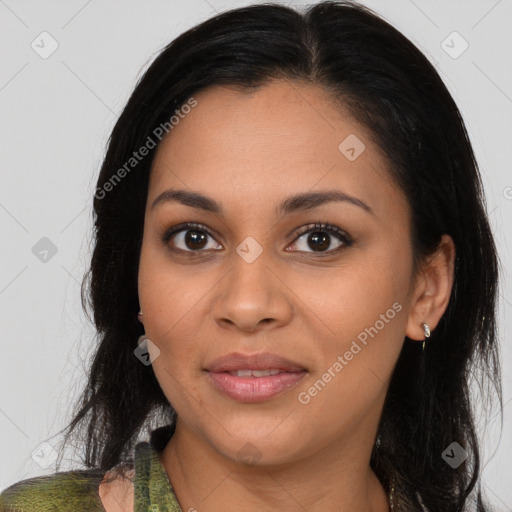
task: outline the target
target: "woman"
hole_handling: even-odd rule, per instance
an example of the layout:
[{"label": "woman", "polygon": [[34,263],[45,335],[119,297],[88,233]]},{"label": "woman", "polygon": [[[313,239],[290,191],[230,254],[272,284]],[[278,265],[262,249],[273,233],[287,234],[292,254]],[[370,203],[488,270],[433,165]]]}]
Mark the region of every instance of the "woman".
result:
[{"label": "woman", "polygon": [[[460,113],[436,71],[410,41],[368,9],[349,2],[321,2],[302,14],[280,5],[257,5],[225,12],[184,33],[161,52],[136,87],[112,133],[95,194],[96,238],[90,273],[90,299],[100,339],[86,390],[66,435],[83,431],[87,469],[21,481],[2,492],[2,511],[25,510],[326,511],[487,511],[479,490],[480,459],[469,389],[476,365],[493,384],[501,404],[501,390],[495,320],[498,271],[494,240],[488,223],[478,170]],[[148,443],[137,438],[151,420],[160,425]]]}]

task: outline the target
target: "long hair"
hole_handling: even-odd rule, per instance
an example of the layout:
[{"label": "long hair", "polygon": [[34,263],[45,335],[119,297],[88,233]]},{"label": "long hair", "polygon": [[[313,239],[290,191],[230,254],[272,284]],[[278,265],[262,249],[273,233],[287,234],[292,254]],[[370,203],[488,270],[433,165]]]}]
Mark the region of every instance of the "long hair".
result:
[{"label": "long hair", "polygon": [[[142,365],[133,354],[144,327],[136,320],[139,307],[137,277],[150,170],[158,143],[145,157],[133,162],[133,152],[148,144],[162,126],[169,130],[169,119],[198,92],[213,85],[231,85],[243,91],[256,89],[274,79],[319,85],[332,97],[334,107],[346,108],[366,128],[391,163],[391,177],[404,192],[412,210],[412,235],[415,267],[434,252],[443,234],[450,234],[456,246],[454,281],[449,304],[424,353],[406,338],[391,379],[378,430],[378,441],[371,454],[371,467],[386,487],[393,477],[408,510],[421,510],[421,503],[433,512],[460,512],[472,505],[479,511],[490,510],[484,505],[479,481],[481,465],[471,390],[472,383],[480,384],[484,398],[502,397],[496,318],[498,259],[488,220],[479,171],[461,114],[438,73],[412,42],[367,7],[347,1],[321,2],[301,11],[275,4],[260,4],[224,12],[183,33],[161,51],[138,82],[110,136],[94,197],[94,248],[90,267],[82,282],[82,303],[87,315],[90,307],[97,332],[97,343],[86,386],[66,429],[65,444],[73,433],[84,448],[84,465],[107,470],[130,459],[135,442],[150,422],[171,423],[177,417],[159,385],[151,366]],[[468,459],[455,469],[441,455],[455,442],[467,453]]]}]

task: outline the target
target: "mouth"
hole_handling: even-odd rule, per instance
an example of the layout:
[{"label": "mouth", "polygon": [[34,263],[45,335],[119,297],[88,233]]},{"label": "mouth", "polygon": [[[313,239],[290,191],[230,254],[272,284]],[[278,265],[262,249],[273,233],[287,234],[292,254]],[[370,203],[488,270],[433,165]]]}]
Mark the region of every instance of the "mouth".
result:
[{"label": "mouth", "polygon": [[210,382],[216,391],[236,401],[250,403],[267,401],[279,395],[296,387],[308,372],[304,367],[295,362],[275,354],[265,353],[247,355],[239,353],[232,353],[215,360],[205,368]]},{"label": "mouth", "polygon": [[206,366],[205,370],[216,373],[225,372],[246,370],[257,371],[273,371],[277,370],[283,372],[299,372],[307,369],[299,363],[287,358],[269,352],[246,354],[238,352],[234,352],[220,357],[214,360]]},{"label": "mouth", "polygon": [[266,369],[262,370],[248,369],[240,369],[238,370],[228,371],[227,373],[234,376],[246,378],[249,377],[264,377],[276,375],[282,373],[286,373],[285,371],[278,369]]}]

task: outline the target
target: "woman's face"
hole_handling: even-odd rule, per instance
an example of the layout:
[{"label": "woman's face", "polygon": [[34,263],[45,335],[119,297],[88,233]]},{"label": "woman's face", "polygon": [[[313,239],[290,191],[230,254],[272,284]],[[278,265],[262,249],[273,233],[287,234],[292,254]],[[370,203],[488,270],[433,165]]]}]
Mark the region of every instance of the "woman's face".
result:
[{"label": "woman's face", "polygon": [[[338,443],[356,451],[371,449],[389,380],[406,334],[416,334],[421,327],[411,327],[411,309],[415,293],[410,240],[410,209],[402,192],[389,178],[387,161],[363,128],[337,108],[321,88],[277,80],[249,94],[225,87],[213,87],[194,96],[198,104],[178,122],[159,147],[151,170],[139,273],[139,295],[146,335],[150,341],[154,372],[164,393],[178,414],[180,426],[230,459],[280,463],[325,450]],[[199,225],[181,229],[163,242],[164,235],[173,227],[188,221]],[[162,198],[164,191],[183,191],[179,196]],[[246,369],[234,376],[226,371]],[[315,222],[328,225],[314,228]]]}]

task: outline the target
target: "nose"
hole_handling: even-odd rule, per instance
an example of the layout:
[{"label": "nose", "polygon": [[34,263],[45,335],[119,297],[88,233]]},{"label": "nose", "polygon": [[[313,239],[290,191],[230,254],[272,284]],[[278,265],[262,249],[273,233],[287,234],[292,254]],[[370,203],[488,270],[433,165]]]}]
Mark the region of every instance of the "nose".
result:
[{"label": "nose", "polygon": [[254,261],[248,262],[236,253],[233,254],[231,268],[220,284],[213,309],[214,320],[222,327],[235,328],[241,331],[250,332],[282,326],[289,322],[293,312],[292,293],[283,281],[277,274],[278,270],[264,251]]}]

